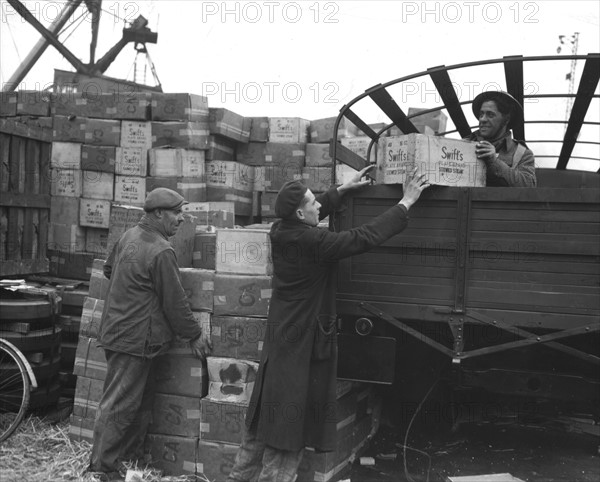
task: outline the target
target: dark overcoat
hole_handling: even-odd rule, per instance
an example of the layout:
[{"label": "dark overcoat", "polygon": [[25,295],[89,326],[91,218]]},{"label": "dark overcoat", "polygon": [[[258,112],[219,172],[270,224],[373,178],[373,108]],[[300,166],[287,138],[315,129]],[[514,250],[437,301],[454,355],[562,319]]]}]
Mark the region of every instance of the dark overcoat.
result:
[{"label": "dark overcoat", "polygon": [[[260,365],[246,420],[247,426],[255,430],[258,439],[277,449],[296,451],[308,446],[323,451],[335,450],[337,348],[335,314],[335,286],[336,264],[338,260],[364,252],[382,243],[405,228],[407,223],[407,212],[404,206],[396,205],[365,225],[343,232],[332,232],[325,228],[313,227],[295,220],[280,220],[274,223],[270,232],[274,270],[273,289]],[[326,217],[341,201],[335,188],[316,198],[321,204],[320,218]]]}]

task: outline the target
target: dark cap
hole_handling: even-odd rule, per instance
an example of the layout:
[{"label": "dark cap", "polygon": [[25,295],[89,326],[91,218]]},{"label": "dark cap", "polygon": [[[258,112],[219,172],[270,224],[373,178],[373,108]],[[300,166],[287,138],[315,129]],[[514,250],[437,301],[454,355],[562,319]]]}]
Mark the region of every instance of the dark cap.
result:
[{"label": "dark cap", "polygon": [[275,203],[275,215],[280,218],[288,218],[292,216],[300,204],[304,196],[308,189],[300,180],[295,180],[293,181],[289,181],[284,184],[278,194]]},{"label": "dark cap", "polygon": [[518,126],[522,125],[524,117],[522,106],[513,96],[503,91],[486,91],[476,96],[472,103],[472,109],[476,118],[479,118],[479,115],[482,104],[487,101],[495,101],[499,99],[505,103],[510,105],[510,112],[511,118],[507,128],[512,129]]},{"label": "dark cap", "polygon": [[158,187],[148,193],[144,205],[144,211],[149,212],[158,209],[178,209],[183,205],[189,203],[178,193],[170,189],[162,187]]}]

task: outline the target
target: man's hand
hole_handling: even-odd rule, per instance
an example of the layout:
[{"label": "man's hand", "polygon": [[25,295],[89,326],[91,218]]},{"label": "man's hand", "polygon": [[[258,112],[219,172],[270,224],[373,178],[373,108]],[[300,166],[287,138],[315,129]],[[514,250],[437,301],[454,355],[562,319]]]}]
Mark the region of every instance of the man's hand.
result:
[{"label": "man's hand", "polygon": [[190,342],[190,347],[194,356],[199,359],[203,359],[211,353],[212,349],[212,343],[210,339],[210,334],[205,331],[203,331],[200,337],[195,340]]},{"label": "man's hand", "polygon": [[495,147],[491,143],[487,141],[480,141],[476,143],[476,152],[477,158],[483,160],[487,164],[488,164],[495,160],[497,155]]},{"label": "man's hand", "polygon": [[402,199],[399,203],[405,206],[409,210],[412,205],[418,200],[422,191],[430,186],[429,182],[426,178],[425,174],[418,174],[418,168],[415,168],[411,173],[407,175],[403,188],[404,195]]},{"label": "man's hand", "polygon": [[359,188],[369,184],[370,180],[369,179],[361,180],[369,171],[376,166],[372,164],[359,171],[348,181],[337,188],[340,195],[350,190]]}]

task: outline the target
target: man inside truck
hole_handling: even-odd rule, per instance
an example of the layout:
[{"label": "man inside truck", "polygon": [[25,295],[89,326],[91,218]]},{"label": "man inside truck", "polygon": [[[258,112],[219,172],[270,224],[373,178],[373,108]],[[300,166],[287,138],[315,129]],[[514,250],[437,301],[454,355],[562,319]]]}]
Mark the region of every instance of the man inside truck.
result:
[{"label": "man inside truck", "polygon": [[336,450],[336,410],[337,348],[335,302],[336,261],[371,250],[405,229],[408,223],[408,210],[419,198],[422,191],[429,185],[424,175],[419,175],[416,170],[407,176],[401,201],[364,225],[346,231],[336,232],[318,226],[318,222],[339,207],[342,194],[369,183],[361,180],[371,166],[357,173],[351,180],[316,197],[301,181],[290,181],[281,188],[275,201],[275,212],[280,219],[274,223],[270,231],[273,265],[273,288],[259,369],[246,417],[246,432],[227,481],[291,482],[295,479],[305,446],[324,452]]},{"label": "man inside truck", "polygon": [[523,125],[523,109],[519,102],[508,93],[499,91],[490,91],[482,93],[475,97],[472,104],[473,113],[479,120],[479,129],[465,139],[476,142],[476,156],[487,164],[487,186],[530,187],[536,187],[535,160],[532,151],[528,149],[524,141],[512,139],[511,129]]}]

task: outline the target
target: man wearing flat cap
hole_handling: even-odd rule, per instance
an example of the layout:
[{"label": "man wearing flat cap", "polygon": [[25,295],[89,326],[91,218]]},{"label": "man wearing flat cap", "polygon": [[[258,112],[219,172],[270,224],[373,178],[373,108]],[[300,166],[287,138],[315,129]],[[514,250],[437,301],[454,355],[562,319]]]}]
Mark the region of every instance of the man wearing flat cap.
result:
[{"label": "man wearing flat cap", "polygon": [[274,271],[272,284],[273,288],[260,364],[246,418],[246,430],[228,481],[291,482],[295,479],[305,446],[320,451],[335,451],[337,420],[335,416],[337,353],[335,300],[335,277],[337,261],[367,251],[399,233],[407,226],[409,209],[428,185],[424,175],[410,174],[404,187],[404,196],[400,202],[362,226],[341,233],[318,227],[318,223],[337,208],[345,192],[365,185],[368,181],[360,181],[370,167],[359,172],[348,182],[317,197],[299,181],[290,181],[281,188],[275,201],[275,212],[280,219],[273,224],[270,233]]},{"label": "man wearing flat cap", "polygon": [[487,91],[476,96],[472,104],[473,113],[479,120],[479,130],[469,136],[467,140],[476,141],[476,155],[486,163],[487,171],[487,186],[536,187],[535,160],[532,151],[528,149],[524,141],[512,139],[511,131],[514,127],[523,125],[523,109],[519,102],[508,93],[500,91]]},{"label": "man wearing flat cap", "polygon": [[115,245],[104,266],[104,275],[110,279],[97,339],[106,353],[107,372],[94,429],[93,445],[89,470],[97,473],[101,480],[121,480],[118,471],[123,468],[120,462],[143,459],[143,443],[151,417],[153,398],[153,368],[176,335],[189,342],[193,354],[199,358],[204,358],[211,348],[208,333],[204,333],[194,318],[181,282],[175,253],[169,241],[183,221],[182,206],[187,203],[179,193],[165,188],[156,188],[147,195],[144,206],[145,214],[137,225],[124,233]]}]

